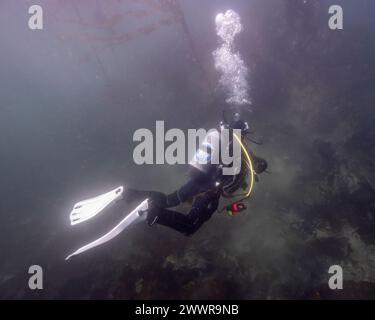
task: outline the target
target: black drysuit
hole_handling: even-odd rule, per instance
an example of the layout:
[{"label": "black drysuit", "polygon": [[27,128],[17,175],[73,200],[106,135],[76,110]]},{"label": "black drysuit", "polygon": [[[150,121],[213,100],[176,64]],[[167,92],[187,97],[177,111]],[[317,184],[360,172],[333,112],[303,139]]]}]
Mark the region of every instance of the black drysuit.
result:
[{"label": "black drysuit", "polygon": [[[204,174],[191,177],[189,181],[172,194],[166,195],[159,192],[151,191],[127,190],[125,193],[125,200],[131,200],[148,198],[150,202],[150,208],[147,213],[147,220],[150,225],[155,223],[172,228],[188,236],[196,232],[201,227],[203,223],[210,219],[212,215],[218,208],[220,195],[220,191],[211,178]],[[169,209],[189,200],[194,199],[191,209],[186,215],[179,212]]]}]

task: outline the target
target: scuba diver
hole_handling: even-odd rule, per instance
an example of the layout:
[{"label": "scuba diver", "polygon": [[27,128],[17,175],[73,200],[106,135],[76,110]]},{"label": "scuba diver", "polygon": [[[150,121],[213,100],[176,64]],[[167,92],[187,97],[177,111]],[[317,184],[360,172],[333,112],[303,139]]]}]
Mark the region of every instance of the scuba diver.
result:
[{"label": "scuba diver", "polygon": [[[231,136],[226,147],[233,151],[233,143],[238,142],[241,146],[241,156],[240,167],[237,174],[231,175],[223,174],[224,165],[221,161],[217,164],[199,161],[203,158],[209,159],[215,151],[212,147],[212,141],[221,138],[213,133],[208,133],[202,144],[207,148],[199,148],[190,162],[189,180],[176,191],[168,195],[157,191],[144,191],[121,187],[97,197],[79,202],[74,206],[70,216],[71,224],[75,225],[91,218],[102,212],[111,205],[119,201],[124,201],[125,203],[142,201],[139,205],[108,233],[71,254],[66,259],[81,253],[106,242],[112,239],[129,226],[141,221],[145,221],[151,226],[158,224],[171,228],[187,236],[194,234],[218,209],[220,198],[232,198],[239,189],[248,189],[248,193],[241,193],[242,198],[224,208],[231,216],[246,209],[242,201],[250,196],[254,181],[258,181],[257,176],[267,170],[267,162],[247,149],[244,144],[245,137],[250,133],[248,124],[240,119],[239,113],[235,113],[232,121],[220,121],[220,130],[229,129]],[[171,209],[189,201],[192,203],[189,212],[185,214]],[[240,136],[235,135],[234,131],[240,132]],[[250,176],[250,182],[246,182],[248,176]],[[255,141],[248,139],[253,142],[259,144]]]}]

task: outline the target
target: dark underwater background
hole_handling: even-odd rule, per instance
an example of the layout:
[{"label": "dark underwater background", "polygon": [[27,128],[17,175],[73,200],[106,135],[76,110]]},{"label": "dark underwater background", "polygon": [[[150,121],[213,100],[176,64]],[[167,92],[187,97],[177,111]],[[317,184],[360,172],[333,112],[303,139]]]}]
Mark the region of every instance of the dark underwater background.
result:
[{"label": "dark underwater background", "polygon": [[[370,0],[246,0],[241,1],[155,0],[41,0],[37,2],[2,0],[0,4],[0,299],[306,299],[375,298],[375,12],[375,2]],[[236,39],[236,47],[249,69],[250,93],[253,101],[252,112],[244,112],[244,116],[263,145],[253,147],[257,154],[268,160],[270,174],[262,175],[245,212],[234,218],[218,213],[193,236],[188,238],[161,226],[138,225],[109,243],[65,263],[64,258],[70,253],[108,230],[122,217],[115,209],[84,224],[73,227],[69,226],[69,212],[77,201],[103,193],[122,184],[130,187],[172,192],[187,180],[186,167],[162,165],[136,166],[133,161],[133,132],[140,128],[154,129],[156,120],[164,120],[167,128],[213,128],[221,118],[219,75],[214,66],[212,52],[219,46],[215,28],[215,15],[232,8],[240,15],[244,30]],[[39,3],[44,8],[44,31],[28,30],[28,6]],[[328,7],[333,4],[342,5],[344,10],[344,31],[333,31],[328,28]],[[44,290],[32,291],[28,288],[28,267],[35,264],[42,266],[44,273]],[[341,265],[344,272],[344,289],[339,291],[328,290],[329,266]]]}]

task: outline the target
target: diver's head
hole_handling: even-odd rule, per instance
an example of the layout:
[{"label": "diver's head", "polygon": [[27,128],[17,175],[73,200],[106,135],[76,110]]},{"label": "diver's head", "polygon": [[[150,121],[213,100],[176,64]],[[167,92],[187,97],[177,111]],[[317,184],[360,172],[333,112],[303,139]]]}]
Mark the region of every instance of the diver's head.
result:
[{"label": "diver's head", "polygon": [[241,130],[241,134],[244,135],[248,133],[249,131],[249,126],[247,122],[245,122],[242,120],[241,119],[240,113],[236,112],[233,116],[233,118],[228,127],[233,130],[234,129]]},{"label": "diver's head", "polygon": [[225,120],[220,122],[220,130],[227,129],[232,130],[236,129],[237,130],[241,130],[241,136],[243,136],[249,133],[249,127],[248,123],[242,120],[241,119],[240,113],[236,112],[237,113],[234,113],[231,121],[229,122],[228,122]]}]

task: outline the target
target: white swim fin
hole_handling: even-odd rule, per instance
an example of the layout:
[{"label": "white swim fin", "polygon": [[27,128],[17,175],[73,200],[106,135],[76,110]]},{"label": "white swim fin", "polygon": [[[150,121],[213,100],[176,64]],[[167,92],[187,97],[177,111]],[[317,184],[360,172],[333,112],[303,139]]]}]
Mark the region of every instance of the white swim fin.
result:
[{"label": "white swim fin", "polygon": [[109,241],[118,235],[124,230],[130,226],[139,222],[147,220],[148,200],[147,198],[139,205],[129,214],[117,225],[110,231],[106,234],[94,241],[80,248],[70,255],[66,257],[65,261],[66,260],[70,259],[70,258],[86,251],[90,249],[105,243]]},{"label": "white swim fin", "polygon": [[70,217],[71,225],[75,225],[81,223],[90,219],[98,214],[108,207],[116,202],[121,199],[125,188],[121,186],[107,193],[100,195],[96,197],[81,201],[75,204],[71,213],[70,212]]}]

